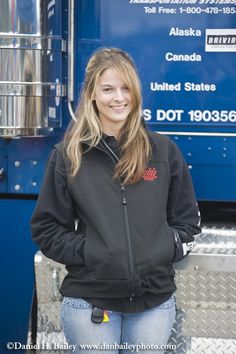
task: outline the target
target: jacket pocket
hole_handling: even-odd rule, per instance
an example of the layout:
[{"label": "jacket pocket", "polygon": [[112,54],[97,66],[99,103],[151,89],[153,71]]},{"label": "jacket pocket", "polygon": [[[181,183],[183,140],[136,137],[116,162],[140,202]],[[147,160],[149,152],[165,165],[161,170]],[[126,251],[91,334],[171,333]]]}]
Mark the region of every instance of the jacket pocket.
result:
[{"label": "jacket pocket", "polygon": [[169,246],[170,262],[172,262],[175,256],[175,244],[173,230],[167,223],[167,237],[169,241]]},{"label": "jacket pocket", "polygon": [[[113,235],[114,231],[112,229],[110,234],[104,235],[100,235],[92,226],[88,226],[86,232],[84,252],[85,266],[86,273],[90,274],[93,279],[100,280],[112,280],[127,279],[128,275],[127,262],[126,264],[127,256],[126,251],[123,244],[117,244],[117,240],[119,235]],[[115,238],[115,242],[111,240]]]},{"label": "jacket pocket", "polygon": [[150,232],[147,237],[148,241],[146,250],[143,246],[142,253],[142,263],[140,263],[141,274],[151,274],[158,273],[162,267],[166,268],[173,261],[174,255],[174,240],[172,232],[167,222],[163,221],[163,222]]},{"label": "jacket pocket", "polygon": [[85,239],[84,254],[84,261],[87,272],[97,274],[101,266],[101,264],[107,263],[108,259],[108,253],[104,247],[103,245],[102,247],[102,242],[101,238],[94,228],[90,226],[87,226]]}]

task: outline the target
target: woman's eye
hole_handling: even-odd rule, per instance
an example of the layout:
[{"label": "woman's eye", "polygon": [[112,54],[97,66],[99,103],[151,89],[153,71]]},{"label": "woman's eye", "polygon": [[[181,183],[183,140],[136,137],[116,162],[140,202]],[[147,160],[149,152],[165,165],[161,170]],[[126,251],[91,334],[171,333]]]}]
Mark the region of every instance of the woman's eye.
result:
[{"label": "woman's eye", "polygon": [[126,92],[129,92],[129,88],[127,86],[122,89]]},{"label": "woman's eye", "polygon": [[103,92],[111,92],[112,90],[112,88],[108,87],[107,88],[103,88]]}]

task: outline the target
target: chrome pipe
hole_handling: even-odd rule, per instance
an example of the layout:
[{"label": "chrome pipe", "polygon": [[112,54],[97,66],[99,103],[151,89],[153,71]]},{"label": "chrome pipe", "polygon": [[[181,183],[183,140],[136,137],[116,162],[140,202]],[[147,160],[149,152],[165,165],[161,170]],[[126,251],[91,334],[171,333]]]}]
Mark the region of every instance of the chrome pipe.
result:
[{"label": "chrome pipe", "polygon": [[66,93],[60,79],[61,73],[49,69],[51,62],[60,63],[62,52],[65,51],[65,43],[59,34],[55,35],[48,35],[49,29],[48,21],[51,16],[56,16],[56,2],[52,1],[48,2],[44,0],[1,0],[0,23],[0,135],[9,137],[19,135],[44,135],[51,131],[50,125],[56,127],[60,127],[60,120],[56,115],[56,108],[60,103],[60,97]]},{"label": "chrome pipe", "polygon": [[68,96],[68,109],[71,116],[74,121],[76,121],[77,120],[74,114],[72,107],[72,103],[74,100],[74,34],[75,30],[74,25],[75,11],[74,0],[69,0],[69,17],[68,21],[69,25],[68,38]]}]

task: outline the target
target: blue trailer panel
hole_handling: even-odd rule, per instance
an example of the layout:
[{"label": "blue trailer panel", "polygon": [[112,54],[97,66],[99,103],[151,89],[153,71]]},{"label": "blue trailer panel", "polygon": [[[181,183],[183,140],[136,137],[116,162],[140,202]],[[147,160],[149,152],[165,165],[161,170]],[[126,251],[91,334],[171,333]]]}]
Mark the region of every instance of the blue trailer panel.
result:
[{"label": "blue trailer panel", "polygon": [[68,107],[75,108],[83,80],[86,63],[93,51],[104,46],[120,47],[131,54],[137,66],[143,89],[143,115],[147,124],[152,130],[167,134],[178,144],[190,168],[198,201],[221,203],[230,202],[235,211],[236,191],[236,108],[235,104],[236,86],[236,30],[235,26],[236,8],[234,0],[225,2],[202,0],[175,1],[149,0],[64,0],[2,0],[0,18],[0,195],[1,244],[3,251],[1,269],[6,291],[2,296],[4,326],[1,330],[1,354],[6,350],[5,343],[12,340],[24,342],[27,333],[33,285],[33,256],[35,249],[30,240],[29,221],[42,181],[45,166],[50,149],[61,139],[71,118]]}]

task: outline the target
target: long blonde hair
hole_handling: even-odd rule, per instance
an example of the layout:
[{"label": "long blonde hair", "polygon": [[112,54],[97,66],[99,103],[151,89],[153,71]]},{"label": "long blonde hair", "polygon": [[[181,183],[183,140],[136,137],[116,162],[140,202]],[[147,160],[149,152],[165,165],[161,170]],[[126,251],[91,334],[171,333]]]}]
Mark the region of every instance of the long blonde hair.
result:
[{"label": "long blonde hair", "polygon": [[103,48],[94,53],[87,64],[84,81],[78,105],[75,114],[77,121],[72,121],[69,126],[65,135],[64,140],[67,155],[69,159],[71,168],[71,177],[75,177],[80,168],[82,157],[82,144],[87,143],[89,150],[98,144],[102,137],[102,129],[97,108],[93,99],[96,86],[98,79],[106,69],[112,68],[119,73],[129,89],[132,97],[133,107],[121,131],[121,150],[120,159],[115,168],[114,178],[118,177],[121,178],[124,184],[132,184],[137,182],[142,178],[146,165],[151,153],[151,149],[148,135],[142,121],[142,107],[141,84],[132,58],[125,52],[117,48]]}]

